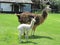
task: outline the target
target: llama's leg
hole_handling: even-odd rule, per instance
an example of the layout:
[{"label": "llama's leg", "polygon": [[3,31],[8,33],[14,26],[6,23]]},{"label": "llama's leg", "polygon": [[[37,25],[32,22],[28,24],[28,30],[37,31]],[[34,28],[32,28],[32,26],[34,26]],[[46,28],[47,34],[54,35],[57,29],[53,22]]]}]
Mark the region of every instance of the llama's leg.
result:
[{"label": "llama's leg", "polygon": [[35,31],[35,27],[32,31],[32,35],[34,35]]},{"label": "llama's leg", "polygon": [[34,37],[35,29],[36,31],[36,26],[35,25],[32,29],[32,34]]}]

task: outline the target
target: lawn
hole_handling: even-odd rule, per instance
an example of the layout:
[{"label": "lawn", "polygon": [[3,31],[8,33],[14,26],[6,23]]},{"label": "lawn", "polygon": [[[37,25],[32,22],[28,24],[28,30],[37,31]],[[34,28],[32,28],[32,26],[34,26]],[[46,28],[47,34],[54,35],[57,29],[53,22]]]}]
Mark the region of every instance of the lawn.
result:
[{"label": "lawn", "polygon": [[0,14],[0,45],[60,45],[60,14],[49,14],[47,18],[43,24],[39,25],[36,29],[35,35],[36,36],[32,37],[30,35],[29,42],[19,43],[18,34],[17,25],[18,27],[19,23],[16,15],[12,14]]}]

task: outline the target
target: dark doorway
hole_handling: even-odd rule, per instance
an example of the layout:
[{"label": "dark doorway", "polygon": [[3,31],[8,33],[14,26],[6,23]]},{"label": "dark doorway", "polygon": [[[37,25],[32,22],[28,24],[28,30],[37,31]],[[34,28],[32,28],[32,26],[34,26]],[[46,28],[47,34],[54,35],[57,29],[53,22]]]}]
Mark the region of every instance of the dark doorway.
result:
[{"label": "dark doorway", "polygon": [[14,7],[14,12],[17,13],[19,12],[19,5],[15,4]]}]

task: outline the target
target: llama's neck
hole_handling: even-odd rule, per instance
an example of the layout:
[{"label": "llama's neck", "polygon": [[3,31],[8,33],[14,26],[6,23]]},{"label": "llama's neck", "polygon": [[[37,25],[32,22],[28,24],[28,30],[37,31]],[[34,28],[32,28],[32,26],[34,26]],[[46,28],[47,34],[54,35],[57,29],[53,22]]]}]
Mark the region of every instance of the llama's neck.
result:
[{"label": "llama's neck", "polygon": [[31,20],[30,28],[33,28],[34,24],[33,20],[32,22]]},{"label": "llama's neck", "polygon": [[48,13],[47,14],[47,9],[45,9],[47,8],[43,9],[42,16],[44,19],[47,17]]}]

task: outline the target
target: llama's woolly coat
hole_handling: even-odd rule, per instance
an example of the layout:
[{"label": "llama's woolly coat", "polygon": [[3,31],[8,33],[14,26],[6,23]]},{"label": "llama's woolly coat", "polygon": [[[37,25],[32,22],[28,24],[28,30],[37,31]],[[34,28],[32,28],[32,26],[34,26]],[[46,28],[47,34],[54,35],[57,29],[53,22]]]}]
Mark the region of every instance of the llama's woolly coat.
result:
[{"label": "llama's woolly coat", "polygon": [[44,8],[42,12],[42,14],[36,14],[28,12],[24,12],[20,14],[16,14],[18,18],[18,21],[22,24],[23,23],[30,24],[31,18],[36,17],[35,19],[36,21],[32,29],[33,30],[35,31],[36,27],[44,22],[48,14],[48,12],[47,14],[48,10],[50,10],[49,6],[47,5],[48,6]]}]

